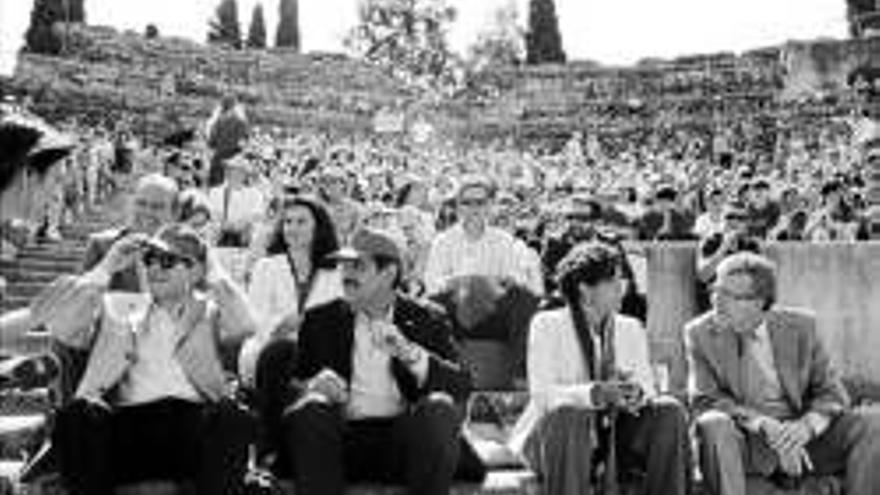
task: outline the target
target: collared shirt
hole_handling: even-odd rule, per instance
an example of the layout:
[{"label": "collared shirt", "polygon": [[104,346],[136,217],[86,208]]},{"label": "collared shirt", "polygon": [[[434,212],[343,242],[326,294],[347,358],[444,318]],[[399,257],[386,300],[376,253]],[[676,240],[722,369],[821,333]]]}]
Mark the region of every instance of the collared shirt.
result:
[{"label": "collared shirt", "polygon": [[515,237],[496,227],[487,227],[481,237],[475,240],[468,237],[460,222],[437,236],[432,244],[427,261],[425,273],[425,283],[428,294],[440,292],[449,280],[458,277],[476,275],[495,277],[510,277],[525,286],[529,286],[520,249],[516,247]]},{"label": "collared shirt", "polygon": [[175,357],[175,350],[181,331],[179,324],[165,309],[153,306],[146,319],[134,335],[135,347],[132,364],[119,386],[119,405],[134,405],[148,403],[167,398],[177,398],[201,403],[201,396],[187,377],[181,365]]},{"label": "collared shirt", "polygon": [[349,401],[346,405],[346,414],[349,419],[386,418],[393,417],[402,413],[405,407],[405,402],[394,377],[391,372],[391,357],[386,351],[378,346],[373,336],[372,325],[379,321],[392,321],[393,307],[386,316],[380,320],[371,318],[361,311],[356,314],[352,355],[352,372]]},{"label": "collared shirt", "polygon": [[746,394],[746,402],[764,413],[780,419],[786,419],[793,413],[790,406],[785,398],[776,368],[772,345],[766,323],[762,322],[751,335],[744,336],[742,352],[740,363]]}]

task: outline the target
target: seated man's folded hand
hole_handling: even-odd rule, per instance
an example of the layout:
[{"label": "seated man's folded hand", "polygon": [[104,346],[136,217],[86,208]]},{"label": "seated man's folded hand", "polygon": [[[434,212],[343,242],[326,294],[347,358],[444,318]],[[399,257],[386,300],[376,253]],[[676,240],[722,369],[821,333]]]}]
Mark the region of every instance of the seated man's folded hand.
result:
[{"label": "seated man's folded hand", "polygon": [[332,404],[343,404],[347,402],[349,397],[348,386],[344,379],[331,369],[325,368],[308,381],[306,394],[317,394],[323,397]]}]

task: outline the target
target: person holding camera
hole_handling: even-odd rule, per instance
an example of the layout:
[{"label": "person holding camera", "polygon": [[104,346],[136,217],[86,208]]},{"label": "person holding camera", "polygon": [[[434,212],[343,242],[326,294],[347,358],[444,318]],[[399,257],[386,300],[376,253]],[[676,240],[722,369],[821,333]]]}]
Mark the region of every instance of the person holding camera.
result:
[{"label": "person holding camera", "polygon": [[[241,493],[249,447],[256,432],[251,419],[233,400],[221,356],[221,348],[235,345],[256,330],[256,323],[245,294],[213,260],[203,240],[193,229],[181,224],[170,224],[151,237],[137,232],[119,239],[96,266],[82,275],[61,277],[49,288],[40,304],[42,319],[55,339],[88,353],[88,362],[73,399],[58,411],[51,439],[58,456],[61,478],[71,495],[111,495],[115,486],[151,481],[191,483],[199,495],[231,495]],[[134,267],[145,291],[136,293],[113,291],[110,285],[113,275]]]},{"label": "person holding camera", "polygon": [[510,448],[544,479],[546,492],[561,495],[589,494],[599,491],[596,484],[603,483],[606,488],[618,482],[618,474],[630,466],[630,461],[642,460],[633,466],[646,471],[646,493],[660,495],[685,494],[689,483],[689,455],[686,411],[676,399],[659,395],[650,364],[647,335],[640,321],[618,314],[623,292],[621,255],[615,248],[603,242],[592,241],[578,244],[560,262],[557,272],[560,288],[566,302],[564,306],[538,313],[532,321],[528,341],[528,380],[530,403],[515,425],[510,442]]}]

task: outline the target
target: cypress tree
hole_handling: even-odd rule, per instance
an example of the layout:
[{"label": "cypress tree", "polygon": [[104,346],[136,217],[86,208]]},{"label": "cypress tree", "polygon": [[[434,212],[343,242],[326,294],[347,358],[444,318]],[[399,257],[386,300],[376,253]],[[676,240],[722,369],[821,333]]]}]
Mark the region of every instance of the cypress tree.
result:
[{"label": "cypress tree", "polygon": [[562,63],[566,62],[566,55],[563,49],[554,0],[530,0],[529,15],[529,26],[526,36],[526,64]]},{"label": "cypress tree", "polygon": [[236,0],[222,0],[216,9],[215,18],[209,23],[208,43],[225,45],[239,50],[242,46],[242,40],[238,15],[238,9]]},{"label": "cypress tree", "polygon": [[[86,19],[85,8],[84,9],[85,0],[66,0],[67,4],[67,7],[69,10],[67,14],[69,22],[74,22],[85,23]],[[64,0],[62,0],[62,7],[64,4]]]},{"label": "cypress tree", "polygon": [[266,48],[266,42],[267,36],[264,16],[262,4],[258,3],[254,7],[251,18],[246,45],[248,48],[261,49]]},{"label": "cypress tree", "polygon": [[32,8],[30,24],[25,34],[26,50],[30,52],[53,55],[59,54],[62,49],[62,40],[58,34],[53,28],[54,23],[64,21],[64,11],[61,0],[35,0]]},{"label": "cypress tree", "polygon": [[298,15],[298,0],[280,0],[279,7],[279,18],[275,40],[275,46],[280,47],[289,47],[296,51],[300,51],[300,35]]}]

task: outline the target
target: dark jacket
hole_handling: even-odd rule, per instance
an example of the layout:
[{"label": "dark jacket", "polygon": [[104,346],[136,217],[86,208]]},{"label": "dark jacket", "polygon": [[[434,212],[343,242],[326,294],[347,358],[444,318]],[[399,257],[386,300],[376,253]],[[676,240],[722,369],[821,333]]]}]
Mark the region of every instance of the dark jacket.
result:
[{"label": "dark jacket", "polygon": [[[460,405],[467,399],[472,387],[472,380],[468,369],[461,363],[457,347],[453,342],[450,322],[444,311],[437,306],[398,294],[394,304],[393,321],[406,338],[424,348],[429,354],[429,367],[427,377],[423,386],[419,387],[414,376],[400,360],[392,359],[391,370],[403,397],[411,404],[433,392],[446,392]],[[298,342],[298,359],[294,377],[304,382],[325,368],[330,368],[347,381],[352,379],[352,355],[354,339],[355,313],[351,306],[343,300],[336,300],[308,310],[304,316]]]}]

